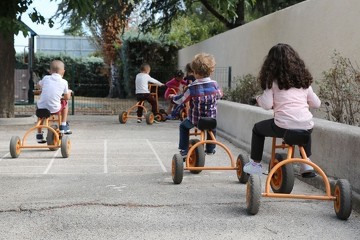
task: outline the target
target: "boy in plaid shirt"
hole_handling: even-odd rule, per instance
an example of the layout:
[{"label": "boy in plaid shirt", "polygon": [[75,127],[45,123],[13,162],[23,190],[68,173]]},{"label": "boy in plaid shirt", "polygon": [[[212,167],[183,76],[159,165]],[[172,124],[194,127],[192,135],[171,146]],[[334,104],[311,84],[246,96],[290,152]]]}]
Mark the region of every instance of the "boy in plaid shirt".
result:
[{"label": "boy in plaid shirt", "polygon": [[[187,90],[183,94],[177,95],[170,95],[175,103],[179,105],[190,101],[190,107],[187,118],[181,123],[179,128],[180,130],[179,149],[182,156],[186,156],[188,151],[189,143],[189,130],[198,124],[198,120],[202,117],[209,117],[216,118],[217,101],[222,96],[222,92],[216,81],[210,79],[210,74],[214,71],[215,65],[215,59],[211,54],[201,53],[195,56],[191,64],[196,80],[188,86]],[[215,154],[215,144],[206,144],[206,148],[205,152],[208,154]],[[212,130],[216,135],[216,129]]]}]

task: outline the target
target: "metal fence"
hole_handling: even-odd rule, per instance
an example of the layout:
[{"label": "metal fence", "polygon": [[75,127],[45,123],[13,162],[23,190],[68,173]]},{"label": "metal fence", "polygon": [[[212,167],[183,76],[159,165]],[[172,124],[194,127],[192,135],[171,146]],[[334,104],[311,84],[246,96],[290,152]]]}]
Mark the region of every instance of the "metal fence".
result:
[{"label": "metal fence", "polygon": [[[77,96],[75,91],[75,95],[69,102],[69,114],[74,115],[74,114],[81,115],[116,115],[126,110],[136,103],[136,101],[134,98],[130,99],[108,98],[104,97],[89,97]],[[211,76],[212,79],[216,80],[221,88],[231,88],[231,67],[217,67],[214,72]],[[40,96],[35,96],[35,103],[26,105],[15,105],[15,115],[21,116],[28,115],[32,115],[35,113],[36,103],[39,97]],[[159,109],[164,108],[162,109],[167,109],[167,102],[163,99],[163,95],[164,89],[161,89],[159,96]],[[91,91],[91,88],[108,88],[108,85],[104,86],[87,86],[88,90]],[[71,87],[75,88],[78,86],[71,86],[71,81],[69,81]]]},{"label": "metal fence", "polygon": [[28,69],[15,69],[14,81],[14,85],[15,93],[14,91],[15,100],[16,104],[27,103],[28,101],[29,80],[29,73]]},{"label": "metal fence", "polygon": [[231,82],[232,76],[231,67],[217,67],[214,72],[211,76],[212,79],[216,80],[221,88],[226,89],[224,88],[230,89],[231,87]]}]

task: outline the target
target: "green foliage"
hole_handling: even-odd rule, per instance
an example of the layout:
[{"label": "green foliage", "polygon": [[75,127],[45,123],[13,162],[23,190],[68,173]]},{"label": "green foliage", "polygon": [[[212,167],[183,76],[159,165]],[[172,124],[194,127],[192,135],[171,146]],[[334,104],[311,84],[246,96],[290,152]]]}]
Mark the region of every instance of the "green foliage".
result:
[{"label": "green foliage", "polygon": [[[227,30],[226,29],[225,26],[220,22],[211,14],[200,4],[193,4],[191,9],[186,14],[173,20],[171,29],[169,33],[166,37],[171,41],[177,42],[181,46],[188,46],[193,44],[207,39],[213,36],[221,33]],[[162,33],[160,30],[158,32]],[[206,22],[206,24],[203,23]]]},{"label": "green foliage", "polygon": [[24,54],[16,54],[15,59],[15,69],[27,69],[28,67],[27,60],[27,56],[28,58],[27,53],[24,57]]},{"label": "green foliage", "polygon": [[[36,54],[35,58],[33,71],[40,79],[45,76],[49,74],[49,67],[52,60],[58,59],[63,61],[65,65],[65,73],[64,77],[68,82],[71,89],[75,91],[75,96],[100,97],[107,97],[109,90],[108,76],[104,75],[104,64],[102,59],[94,57],[84,58],[73,58],[69,56],[63,55],[52,55]],[[17,54],[16,58],[17,60],[17,66],[24,65],[23,61],[24,57],[23,54]]]},{"label": "green foliage", "polygon": [[[160,28],[162,31],[167,33],[171,31],[174,23],[177,19],[185,16],[190,13],[195,9],[200,17],[204,14],[209,13],[220,23],[227,29],[231,29],[243,25],[246,21],[255,19],[268,14],[295,4],[305,0],[229,0],[225,1],[215,0],[201,0],[197,1],[187,0],[182,1],[170,0],[164,0],[162,1],[146,1],[141,8],[142,10],[140,16],[144,20],[140,25],[140,29],[144,32],[151,32],[152,30]],[[209,23],[206,19],[201,25],[206,25]]]},{"label": "green foliage", "polygon": [[261,17],[274,12],[288,7],[293,5],[305,1],[303,0],[254,0],[252,1],[248,1],[249,5],[249,9],[252,13],[252,15],[256,18]]},{"label": "green foliage", "polygon": [[[24,37],[26,37],[29,30],[21,21],[22,14],[23,14],[27,11],[29,7],[33,2],[33,0],[2,0],[0,3],[0,32],[5,36],[11,36],[16,35],[20,32],[23,32]],[[30,19],[34,22],[38,24],[45,24],[46,20],[34,7],[29,14]],[[54,23],[52,19],[48,19],[47,22],[51,28]]]},{"label": "green foliage", "polygon": [[248,74],[237,78],[235,84],[235,88],[227,89],[224,92],[224,99],[231,101],[247,104],[254,105],[253,100],[255,96],[260,94],[261,90],[260,86],[255,76],[251,75],[252,74]]},{"label": "green foliage", "polygon": [[318,82],[320,89],[319,97],[325,104],[327,111],[327,119],[337,122],[344,123],[351,125],[360,125],[359,121],[360,107],[360,70],[358,66],[354,67],[349,58],[342,57],[336,50],[332,57],[332,62],[333,66],[328,70],[323,72],[323,78]]},{"label": "green foliage", "polygon": [[[67,27],[64,32],[71,35],[80,36],[86,35],[86,30],[90,30],[90,31],[94,38],[94,41],[101,45],[102,28],[105,22],[116,15],[122,23],[127,22],[129,17],[139,0],[122,1],[106,0],[101,1],[83,0],[61,0],[55,16],[61,18],[61,22],[67,23]],[[84,29],[85,26],[88,29]],[[123,27],[125,27],[124,23]]]},{"label": "green foliage", "polygon": [[159,39],[149,35],[136,35],[136,36],[129,34],[124,37],[122,46],[119,51],[121,64],[120,67],[120,92],[123,97],[133,96],[135,93],[135,79],[136,75],[139,71],[140,65],[145,62],[150,64],[151,68],[151,72],[150,75],[154,78],[162,82],[165,82],[171,78],[173,73],[177,67],[177,51],[179,50],[179,46],[175,43],[162,41]]}]

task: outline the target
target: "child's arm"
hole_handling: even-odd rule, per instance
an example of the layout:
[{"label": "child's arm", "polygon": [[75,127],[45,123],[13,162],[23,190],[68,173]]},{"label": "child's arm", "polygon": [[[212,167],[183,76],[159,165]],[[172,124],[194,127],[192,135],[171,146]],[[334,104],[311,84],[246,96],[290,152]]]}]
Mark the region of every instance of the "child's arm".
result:
[{"label": "child's arm", "polygon": [[318,97],[313,91],[312,87],[310,86],[308,89],[307,101],[309,105],[309,107],[314,108],[319,108],[321,105],[321,101]]},{"label": "child's arm", "polygon": [[149,82],[155,84],[159,86],[163,86],[166,84],[161,83],[161,82],[149,76],[148,81]]},{"label": "child's arm", "polygon": [[263,93],[263,94],[257,97],[256,98],[258,105],[266,110],[270,110],[273,106],[273,93],[272,89],[266,89]]},{"label": "child's arm", "polygon": [[68,100],[71,98],[72,90],[70,89],[68,89],[67,93],[64,93],[63,95],[63,99]]},{"label": "child's arm", "polygon": [[190,91],[188,88],[185,92],[179,95],[174,95],[170,94],[169,97],[172,97],[172,99],[175,103],[180,105],[181,104],[185,103],[189,101],[191,97],[190,95]]},{"label": "child's arm", "polygon": [[167,81],[165,85],[169,88],[175,88],[176,86],[176,82],[175,84],[176,80],[177,79],[172,79],[168,81],[168,83]]}]

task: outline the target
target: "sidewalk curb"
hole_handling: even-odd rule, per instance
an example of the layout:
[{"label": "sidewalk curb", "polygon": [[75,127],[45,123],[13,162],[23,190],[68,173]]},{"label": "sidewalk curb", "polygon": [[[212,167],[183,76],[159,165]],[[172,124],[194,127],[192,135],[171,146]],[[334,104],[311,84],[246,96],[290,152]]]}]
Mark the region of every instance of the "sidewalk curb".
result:
[{"label": "sidewalk curb", "polygon": [[33,124],[37,121],[37,117],[34,115],[33,115],[29,117],[11,118],[0,118],[0,125],[26,125]]}]

